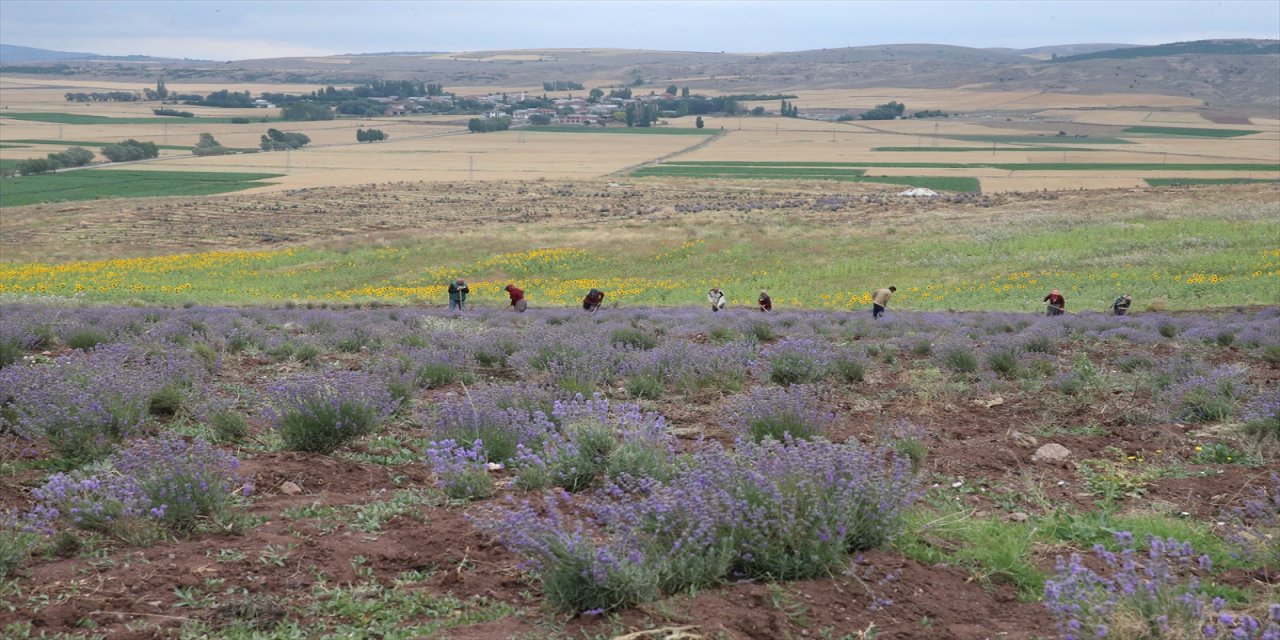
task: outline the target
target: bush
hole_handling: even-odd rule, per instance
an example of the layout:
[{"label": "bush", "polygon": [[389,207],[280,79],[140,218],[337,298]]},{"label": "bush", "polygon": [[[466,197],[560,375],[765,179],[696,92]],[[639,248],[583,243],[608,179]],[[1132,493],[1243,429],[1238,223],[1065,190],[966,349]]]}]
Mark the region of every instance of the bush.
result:
[{"label": "bush", "polygon": [[615,346],[621,346],[641,350],[649,350],[654,348],[657,344],[657,340],[653,335],[638,328],[624,327],[613,331],[610,338],[611,344]]},{"label": "bush", "polygon": [[187,111],[181,111],[170,108],[153,108],[153,114],[157,116],[168,116],[188,118],[194,117],[194,113]]},{"label": "bush", "polygon": [[90,350],[100,344],[108,342],[110,338],[101,332],[93,329],[82,329],[74,333],[67,338],[66,343],[69,348],[83,350]]},{"label": "bush", "polygon": [[449,439],[438,442],[433,442],[427,450],[427,461],[432,471],[437,477],[437,484],[449,498],[456,500],[466,500],[489,497],[494,491],[494,484],[489,475],[482,441],[476,440],[469,449]]},{"label": "bush", "polygon": [[239,480],[237,459],[198,439],[188,443],[176,437],[136,441],[109,458],[103,468],[93,473],[56,474],[32,493],[40,507],[58,514],[74,527],[111,534],[129,540],[147,534],[147,523],[156,523],[174,531],[188,531],[195,528],[200,518],[217,516],[227,512],[239,495],[246,495],[252,489]]},{"label": "bush", "polygon": [[219,442],[230,443],[239,443],[249,434],[249,426],[247,421],[241,413],[231,409],[220,409],[211,413],[208,419]]},{"label": "bush", "polygon": [[977,356],[965,346],[951,346],[942,353],[942,359],[945,366],[953,372],[962,374],[973,373],[979,369],[979,362]]},{"label": "bush", "polygon": [[796,439],[808,439],[823,436],[834,423],[835,418],[822,401],[816,388],[806,385],[797,385],[785,389],[771,386],[753,388],[742,395],[731,398],[729,407],[730,424],[735,433],[757,442],[769,439],[780,441]]},{"label": "bush", "polygon": [[1192,422],[1209,422],[1227,420],[1235,411],[1237,402],[1247,394],[1248,388],[1244,369],[1229,365],[1215,368],[1206,374],[1192,376],[1169,388],[1164,395],[1164,400],[1170,408],[1173,420]]},{"label": "bush", "polygon": [[268,388],[269,414],[284,441],[286,449],[329,454],[339,446],[371,431],[394,412],[398,405],[385,385],[368,374],[357,372],[333,372],[323,375],[305,375],[279,382]]},{"label": "bush", "polygon": [[141,142],[134,139],[129,139],[122,142],[104,147],[101,153],[112,162],[118,162],[133,161],[159,157],[159,148],[154,142]]},{"label": "bush", "polygon": [[828,375],[830,366],[830,357],[826,346],[809,339],[786,339],[776,344],[762,355],[769,363],[769,377],[772,382],[782,385],[809,384],[821,381]]},{"label": "bush", "polygon": [[1055,577],[1045,583],[1044,601],[1064,638],[1096,638],[1118,636],[1133,638],[1207,638],[1220,637],[1263,638],[1280,633],[1280,607],[1272,607],[1272,620],[1259,621],[1245,615],[1236,615],[1225,610],[1226,601],[1221,598],[1208,599],[1201,589],[1199,575],[1212,569],[1208,555],[1196,556],[1191,544],[1172,539],[1149,538],[1149,551],[1143,556],[1136,552],[1132,534],[1124,531],[1115,534],[1122,547],[1118,554],[1095,544],[1094,555],[1103,572],[1090,569],[1076,553],[1068,561],[1058,557]]},{"label": "bush", "polygon": [[836,358],[832,362],[832,369],[837,377],[847,383],[855,383],[864,381],[868,362],[864,359],[849,354],[845,354]]},{"label": "bush", "polygon": [[877,547],[901,529],[903,511],[916,497],[916,484],[905,461],[882,450],[865,449],[854,441],[839,445],[821,441],[742,443],[733,453],[713,445],[692,455],[668,482],[639,482],[639,490],[620,501],[627,485],[614,485],[581,501],[570,502],[562,493],[548,493],[539,507],[529,503],[481,510],[474,522],[517,554],[542,585],[552,606],[571,612],[612,610],[737,576],[790,579],[825,575],[847,564],[849,552]]},{"label": "bush", "polygon": [[987,365],[992,371],[1005,378],[1013,378],[1017,377],[1021,369],[1019,364],[1018,353],[1015,349],[1004,348],[995,350],[987,355]]}]

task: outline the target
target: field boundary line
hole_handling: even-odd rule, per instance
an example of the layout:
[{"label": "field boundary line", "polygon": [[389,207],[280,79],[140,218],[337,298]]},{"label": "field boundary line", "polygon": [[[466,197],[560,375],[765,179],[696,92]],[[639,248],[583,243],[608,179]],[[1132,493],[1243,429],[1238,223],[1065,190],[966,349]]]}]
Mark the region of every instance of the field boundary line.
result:
[{"label": "field boundary line", "polygon": [[698,150],[727,135],[730,130],[722,129],[716,133],[690,146],[654,159],[628,166],[604,175],[608,176],[625,175],[635,170],[645,167],[658,165],[673,158]]}]

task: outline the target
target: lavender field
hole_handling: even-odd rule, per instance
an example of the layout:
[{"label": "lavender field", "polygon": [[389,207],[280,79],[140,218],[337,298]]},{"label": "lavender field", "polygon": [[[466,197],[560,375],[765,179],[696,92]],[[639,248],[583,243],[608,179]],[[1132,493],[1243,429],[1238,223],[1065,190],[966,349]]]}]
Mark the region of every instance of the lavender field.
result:
[{"label": "lavender field", "polygon": [[0,307],[0,632],[3,637],[218,638],[1223,638],[1280,639],[1280,309],[1273,307],[1120,317],[1092,314],[1051,317],[1018,313],[893,313],[874,321],[869,312],[672,309],[475,311],[455,315],[415,308],[181,308],[8,305]]}]

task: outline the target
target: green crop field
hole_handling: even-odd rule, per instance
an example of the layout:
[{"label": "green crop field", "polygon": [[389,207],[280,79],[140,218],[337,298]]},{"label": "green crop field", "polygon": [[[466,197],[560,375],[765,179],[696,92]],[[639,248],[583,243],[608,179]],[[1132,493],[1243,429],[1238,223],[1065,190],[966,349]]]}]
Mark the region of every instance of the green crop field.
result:
[{"label": "green crop field", "polygon": [[1132,142],[1118,137],[1102,136],[1095,137],[1091,136],[1079,138],[1072,136],[999,135],[995,134],[987,135],[983,134],[965,135],[944,135],[940,138],[963,141],[992,143],[1055,144],[1059,142],[1066,144],[1132,144]]},{"label": "green crop field", "polygon": [[[186,118],[164,117],[113,117],[57,112],[19,112],[17,113],[4,113],[2,117],[19,120],[72,125],[91,124],[97,125],[108,124],[190,124],[194,123],[205,124],[231,124],[233,117],[198,117]],[[279,117],[251,117],[251,123],[280,121]]]},{"label": "green crop field", "polygon": [[531,125],[526,127],[521,127],[514,130],[536,133],[571,133],[592,134],[605,133],[609,134],[658,135],[686,135],[705,136],[714,135],[719,130],[688,128],[645,127],[605,127],[541,125]]},{"label": "green crop field", "polygon": [[1142,126],[1126,127],[1122,132],[1129,133],[1180,136],[1227,138],[1256,134],[1261,132],[1254,130],[1235,130],[1208,128],[1182,127]]},{"label": "green crop field", "polygon": [[1280,183],[1280,180],[1268,179],[1240,178],[1146,178],[1145,181],[1151,186],[1208,185],[1239,184],[1264,183]]},{"label": "green crop field", "polygon": [[0,201],[5,206],[19,206],[29,204],[117,197],[136,197],[190,195],[204,195],[242,190],[268,184],[261,181],[280,176],[279,174],[172,171],[80,170],[6,179]]}]

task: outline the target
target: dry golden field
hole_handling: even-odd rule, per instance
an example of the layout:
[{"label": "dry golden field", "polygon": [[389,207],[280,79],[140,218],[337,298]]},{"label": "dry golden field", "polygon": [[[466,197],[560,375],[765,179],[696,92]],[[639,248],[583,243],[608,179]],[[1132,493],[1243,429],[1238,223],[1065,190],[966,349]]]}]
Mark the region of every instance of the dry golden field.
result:
[{"label": "dry golden field", "polygon": [[[1280,164],[1280,119],[1251,118],[1247,124],[1220,124],[1194,109],[1195,99],[1151,94],[1073,94],[1021,91],[992,91],[973,86],[951,89],[810,89],[784,86],[777,91],[796,94],[801,109],[859,111],[895,99],[914,109],[934,109],[970,114],[959,118],[919,120],[836,122],[801,118],[704,116],[706,132],[717,136],[538,132],[528,128],[488,134],[466,133],[467,116],[414,116],[309,122],[229,124],[200,122],[199,117],[264,117],[275,110],[187,107],[197,118],[147,124],[63,124],[4,119],[4,110],[118,117],[151,117],[154,103],[66,103],[62,95],[69,91],[140,90],[142,83],[1,76],[0,141],[44,140],[50,143],[0,147],[0,159],[11,161],[43,156],[76,142],[109,143],[131,138],[178,146],[194,145],[200,133],[210,133],[226,147],[253,149],[268,127],[305,133],[313,142],[301,150],[200,158],[167,148],[158,161],[128,166],[132,169],[283,173],[266,191],[398,181],[479,181],[536,179],[587,179],[620,174],[639,165],[668,160],[708,162],[867,163],[866,176],[909,176],[977,177],[984,192],[1143,187],[1143,178],[1280,178],[1280,172],[1264,170],[1210,171],[1203,164]],[[318,89],[318,85],[170,83],[170,91],[200,93],[221,89],[302,93]],[[1259,131],[1251,135],[1227,138],[1131,134],[1122,130],[1130,125]],[[1020,171],[981,165],[1028,163],[1163,165],[1159,167]],[[382,129],[391,139],[377,144],[356,144],[356,128]],[[541,90],[537,87],[450,87],[460,94]],[[664,127],[693,128],[693,117],[666,120]],[[970,165],[951,167],[874,166],[889,163]],[[777,101],[747,103],[776,113]],[[553,56],[552,50],[521,55]]]}]

